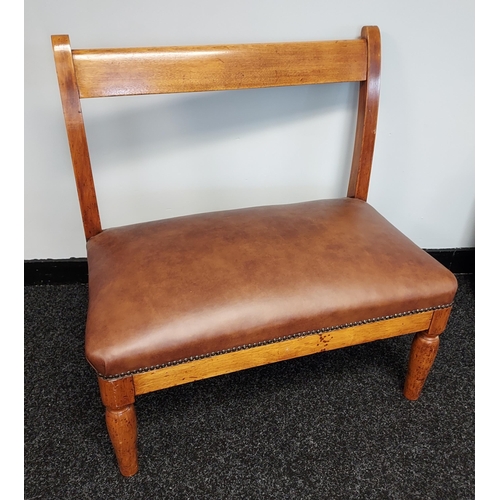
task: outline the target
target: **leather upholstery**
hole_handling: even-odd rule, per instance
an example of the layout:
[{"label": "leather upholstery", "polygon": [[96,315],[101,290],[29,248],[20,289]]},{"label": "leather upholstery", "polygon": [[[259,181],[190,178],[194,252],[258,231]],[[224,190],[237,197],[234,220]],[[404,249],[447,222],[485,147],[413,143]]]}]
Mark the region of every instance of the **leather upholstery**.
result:
[{"label": "leather upholstery", "polygon": [[87,244],[89,272],[89,304],[86,337],[86,357],[100,376],[121,375],[174,361],[301,332],[450,304],[458,287],[454,275],[408,239],[367,203],[357,199],[338,199],[201,214],[108,229],[90,239]]}]

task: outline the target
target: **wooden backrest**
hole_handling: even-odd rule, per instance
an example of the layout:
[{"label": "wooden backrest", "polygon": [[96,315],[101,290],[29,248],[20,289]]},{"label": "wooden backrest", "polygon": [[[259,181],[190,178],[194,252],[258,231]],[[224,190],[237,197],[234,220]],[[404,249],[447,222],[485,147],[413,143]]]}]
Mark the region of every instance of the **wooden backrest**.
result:
[{"label": "wooden backrest", "polygon": [[358,115],[353,158],[347,196],[366,200],[372,163],[379,101],[380,49],[380,33],[376,26],[367,26],[362,29],[361,38],[357,40],[204,46],[109,49],[71,49],[68,35],[52,35],[52,42],[63,109],[85,233],[87,240],[102,231],[93,179],[80,99],[101,97],[241,89],[346,82],[360,82]]}]

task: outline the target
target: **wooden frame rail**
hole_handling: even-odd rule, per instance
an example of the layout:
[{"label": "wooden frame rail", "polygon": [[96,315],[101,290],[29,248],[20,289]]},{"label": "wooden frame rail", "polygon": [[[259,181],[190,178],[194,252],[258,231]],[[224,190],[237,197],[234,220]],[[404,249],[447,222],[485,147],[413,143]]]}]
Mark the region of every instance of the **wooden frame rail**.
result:
[{"label": "wooden frame rail", "polygon": [[340,41],[298,42],[178,47],[112,49],[72,49],[68,35],[52,35],[52,42],[63,108],[86,240],[102,231],[80,99],[99,97],[226,90],[348,82],[360,82],[358,113],[353,159],[347,196],[367,200],[378,112],[380,64],[380,31],[375,25],[362,28],[361,39]]},{"label": "wooden frame rail", "polygon": [[332,331],[297,338],[219,355],[133,375],[134,386],[136,395],[142,394],[207,378],[308,355],[392,337],[427,330],[434,315],[433,311],[426,312],[363,324]]},{"label": "wooden frame rail", "polygon": [[365,80],[366,76],[367,45],[363,40],[344,41],[272,43],[229,45],[93,50],[73,50],[73,57],[81,98],[226,90],[358,81]]}]

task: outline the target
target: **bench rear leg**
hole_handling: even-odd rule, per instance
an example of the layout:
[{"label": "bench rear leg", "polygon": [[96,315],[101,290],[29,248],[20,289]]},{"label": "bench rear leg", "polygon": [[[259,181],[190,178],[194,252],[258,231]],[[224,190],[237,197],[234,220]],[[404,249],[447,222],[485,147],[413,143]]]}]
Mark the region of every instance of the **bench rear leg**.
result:
[{"label": "bench rear leg", "polygon": [[417,333],[413,340],[411,348],[407,373],[403,392],[405,397],[410,400],[417,400],[421,393],[426,380],[436,357],[439,345],[439,335],[445,330],[451,308],[435,310],[428,331]]}]

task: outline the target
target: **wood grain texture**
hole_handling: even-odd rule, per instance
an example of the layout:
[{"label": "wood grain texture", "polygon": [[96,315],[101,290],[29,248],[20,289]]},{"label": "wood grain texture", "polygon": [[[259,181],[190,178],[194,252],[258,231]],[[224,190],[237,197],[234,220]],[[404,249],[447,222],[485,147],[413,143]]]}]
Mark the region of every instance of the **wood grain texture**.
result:
[{"label": "wood grain texture", "polygon": [[358,81],[366,79],[366,40],[350,40],[345,41],[301,42],[178,47],[116,49],[74,50],[73,55],[79,90],[81,98],[111,96],[223,90]]},{"label": "wood grain texture", "polygon": [[428,330],[416,334],[413,340],[410,352],[408,367],[403,393],[406,398],[410,400],[418,400],[436,357],[439,346],[439,335],[445,330],[451,310],[451,308],[434,311]]},{"label": "wood grain texture", "polygon": [[367,200],[374,150],[378,115],[380,87],[381,49],[380,32],[377,26],[367,26],[362,28],[362,36],[367,42],[367,79],[360,83],[357,124],[356,129],[355,142],[347,196]]},{"label": "wood grain texture", "polygon": [[106,425],[115,453],[120,471],[123,476],[130,477],[137,473],[138,469],[137,436],[137,422],[135,408],[133,404],[116,410],[106,408]]},{"label": "wood grain texture", "polygon": [[128,477],[134,475],[138,470],[137,433],[137,422],[134,404],[135,398],[135,391],[132,377],[126,377],[121,379],[109,380],[98,378],[99,387],[102,401],[106,408],[105,417],[108,432],[117,460],[120,471],[123,475]]},{"label": "wood grain texture", "polygon": [[133,375],[135,391],[137,395],[146,393],[211,377],[316,353],[420,331],[428,330],[433,313],[430,311],[351,327],[339,330],[312,335],[229,353],[156,370]]},{"label": "wood grain texture", "polygon": [[75,75],[69,37],[65,35],[53,35],[52,40],[53,50],[66,128],[81,212],[85,234],[87,240],[102,231],[87,141],[83,118],[80,103],[79,93]]},{"label": "wood grain texture", "polygon": [[435,336],[441,334],[446,328],[449,317],[451,313],[451,307],[434,311],[432,319],[431,324],[427,333],[428,336]]},{"label": "wood grain texture", "polygon": [[106,380],[98,377],[98,381],[101,398],[102,401],[105,406],[116,409],[134,403],[135,399],[134,395],[135,391],[134,385],[132,377],[126,377],[118,379]]}]

